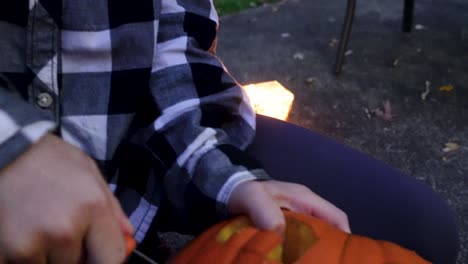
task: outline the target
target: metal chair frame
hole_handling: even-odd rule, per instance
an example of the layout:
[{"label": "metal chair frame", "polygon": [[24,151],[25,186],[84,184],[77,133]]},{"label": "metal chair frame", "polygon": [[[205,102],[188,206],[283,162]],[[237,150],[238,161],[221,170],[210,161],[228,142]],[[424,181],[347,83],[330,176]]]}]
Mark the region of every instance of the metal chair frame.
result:
[{"label": "metal chair frame", "polygon": [[[356,5],[357,0],[348,0],[342,31],[340,41],[337,52],[335,64],[334,68],[334,72],[337,76],[341,72],[343,63],[345,58],[345,52],[346,52],[349,40],[351,34],[353,21],[355,13]],[[402,32],[411,32],[412,27],[413,23],[414,10],[415,0],[404,0],[404,9],[402,23]]]}]

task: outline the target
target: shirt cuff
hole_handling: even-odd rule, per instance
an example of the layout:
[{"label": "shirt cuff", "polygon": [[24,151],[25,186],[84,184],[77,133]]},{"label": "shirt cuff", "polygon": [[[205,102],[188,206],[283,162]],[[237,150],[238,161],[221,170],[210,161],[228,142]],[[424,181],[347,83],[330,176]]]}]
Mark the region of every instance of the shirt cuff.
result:
[{"label": "shirt cuff", "polygon": [[245,182],[257,180],[257,181],[264,180],[270,180],[271,178],[266,172],[265,170],[261,169],[254,169],[256,170],[238,172],[229,177],[220,190],[217,197],[217,211],[219,215],[223,218],[229,216],[228,207],[228,203],[234,189],[240,184]]}]

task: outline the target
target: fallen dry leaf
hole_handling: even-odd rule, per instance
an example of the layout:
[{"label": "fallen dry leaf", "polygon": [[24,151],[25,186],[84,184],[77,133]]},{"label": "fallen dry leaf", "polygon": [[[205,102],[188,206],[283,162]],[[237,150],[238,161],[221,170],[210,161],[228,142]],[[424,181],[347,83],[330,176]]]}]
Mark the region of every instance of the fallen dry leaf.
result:
[{"label": "fallen dry leaf", "polygon": [[454,90],[454,86],[452,85],[443,85],[445,86],[441,86],[439,89],[439,91],[444,92],[450,92]]},{"label": "fallen dry leaf", "polygon": [[392,108],[391,104],[387,99],[383,104],[383,112],[382,110],[378,108],[372,110],[370,111],[378,117],[385,121],[389,121],[388,122],[393,120],[394,116],[392,113]]},{"label": "fallen dry leaf", "polygon": [[449,143],[445,143],[445,147],[441,150],[446,153],[455,151],[459,149],[460,147],[460,145],[456,143],[452,142],[447,142]]},{"label": "fallen dry leaf", "polygon": [[425,84],[425,91],[421,94],[421,98],[422,100],[426,100],[427,97],[430,92],[430,85],[431,85],[430,81],[426,81]]},{"label": "fallen dry leaf", "polygon": [[333,38],[329,41],[328,45],[332,48],[335,48],[338,43],[338,39],[334,38]]},{"label": "fallen dry leaf", "polygon": [[370,119],[372,117],[370,112],[368,108],[364,108],[364,111],[368,119],[369,118]]},{"label": "fallen dry leaf", "polygon": [[422,30],[426,29],[426,26],[419,24],[417,24],[414,26],[415,30]]},{"label": "fallen dry leaf", "polygon": [[349,56],[353,54],[354,53],[353,50],[347,50],[344,55],[347,56]]},{"label": "fallen dry leaf", "polygon": [[304,81],[309,84],[310,84],[316,81],[317,79],[314,77],[309,77]]},{"label": "fallen dry leaf", "polygon": [[304,60],[305,57],[303,53],[298,52],[294,54],[293,58],[299,60]]}]

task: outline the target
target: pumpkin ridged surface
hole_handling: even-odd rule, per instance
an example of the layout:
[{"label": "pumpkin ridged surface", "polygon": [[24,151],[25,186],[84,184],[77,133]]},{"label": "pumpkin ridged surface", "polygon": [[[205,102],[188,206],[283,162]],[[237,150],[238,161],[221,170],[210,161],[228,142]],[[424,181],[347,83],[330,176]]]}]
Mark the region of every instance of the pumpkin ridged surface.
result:
[{"label": "pumpkin ridged surface", "polygon": [[228,222],[222,222],[215,225],[204,232],[200,235],[193,241],[191,242],[189,246],[184,247],[182,251],[178,254],[175,259],[170,262],[174,263],[183,264],[188,264],[192,260],[193,260],[195,255],[196,255],[201,251],[209,251],[209,245],[211,241],[219,232],[224,226],[228,225]]},{"label": "pumpkin ridged surface", "polygon": [[347,238],[347,234],[337,229],[330,229],[330,231],[326,232],[323,237],[320,237],[317,243],[316,243],[306,251],[302,257],[296,262],[299,264],[307,264],[311,263],[311,260],[314,260],[314,263],[325,263],[336,264],[340,263],[341,255],[342,250]]},{"label": "pumpkin ridged surface", "polygon": [[384,263],[384,259],[383,250],[380,245],[374,240],[364,237],[356,235],[349,235],[345,245],[344,246],[342,255],[342,259],[341,263],[345,264],[349,264],[360,263],[365,264]]},{"label": "pumpkin ridged surface", "polygon": [[424,260],[418,255],[413,251],[407,250],[396,244],[388,242],[389,241],[379,241],[383,249],[383,253],[385,257],[385,262],[386,264],[395,263],[401,263],[403,258],[406,262],[404,263],[421,263],[426,264],[431,262],[429,262]]}]

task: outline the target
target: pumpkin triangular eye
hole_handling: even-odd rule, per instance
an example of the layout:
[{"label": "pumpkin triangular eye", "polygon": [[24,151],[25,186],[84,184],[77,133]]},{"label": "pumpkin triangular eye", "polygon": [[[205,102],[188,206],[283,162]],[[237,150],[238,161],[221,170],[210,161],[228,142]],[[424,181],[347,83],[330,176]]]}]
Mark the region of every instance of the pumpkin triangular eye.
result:
[{"label": "pumpkin triangular eye", "polygon": [[286,217],[286,225],[285,238],[283,244],[284,250],[282,260],[283,263],[293,263],[299,259],[312,245],[318,241],[318,237],[315,233],[311,225],[299,219],[294,218],[290,217]]},{"label": "pumpkin triangular eye", "polygon": [[279,262],[283,263],[282,258],[283,260],[283,245],[279,244],[269,252],[266,254],[265,259],[268,261],[275,262]]},{"label": "pumpkin triangular eye", "polygon": [[251,224],[247,217],[241,217],[234,220],[219,231],[216,237],[216,240],[221,243],[223,243],[229,240],[234,234],[238,233],[243,229],[247,227],[251,226]]}]

